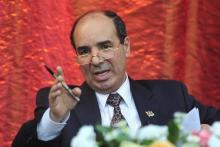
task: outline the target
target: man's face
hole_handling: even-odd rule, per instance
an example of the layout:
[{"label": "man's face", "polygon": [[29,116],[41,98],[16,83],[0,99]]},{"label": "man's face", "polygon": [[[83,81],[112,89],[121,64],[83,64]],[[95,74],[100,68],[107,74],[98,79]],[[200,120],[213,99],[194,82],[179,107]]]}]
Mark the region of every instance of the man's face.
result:
[{"label": "man's face", "polygon": [[[109,93],[114,91],[118,89],[125,80],[125,66],[126,58],[128,55],[130,50],[129,41],[127,37],[123,44],[120,43],[115,27],[111,19],[107,17],[102,14],[98,13],[99,14],[90,14],[86,16],[79,21],[77,25],[74,33],[74,37],[76,49],[83,49],[85,48],[90,49],[92,57],[89,63],[85,65],[81,65],[80,67],[86,81],[91,88],[98,92],[103,93]],[[114,49],[114,56],[109,59],[103,60],[103,58],[99,56],[99,48],[104,48],[107,46],[112,46]]]}]

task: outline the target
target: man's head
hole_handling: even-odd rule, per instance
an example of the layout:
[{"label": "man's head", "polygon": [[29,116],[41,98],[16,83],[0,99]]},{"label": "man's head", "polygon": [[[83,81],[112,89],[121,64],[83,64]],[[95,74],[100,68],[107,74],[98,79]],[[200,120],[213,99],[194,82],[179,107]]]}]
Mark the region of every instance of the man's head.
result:
[{"label": "man's head", "polygon": [[127,38],[127,33],[125,24],[123,20],[122,20],[120,16],[118,16],[115,12],[107,10],[103,10],[105,11],[90,11],[84,14],[77,19],[73,25],[70,35],[70,38],[72,46],[75,48],[75,43],[73,34],[75,30],[76,26],[81,18],[82,18],[87,15],[95,12],[99,12],[108,17],[112,20],[116,29],[118,37],[121,43],[123,43],[125,38],[126,36]]},{"label": "man's head", "polygon": [[104,93],[109,93],[114,91],[118,89],[125,79],[125,62],[130,50],[130,44],[127,35],[124,23],[114,12],[106,11],[93,11],[86,14],[79,18],[75,24],[73,30],[71,34],[71,39],[77,53],[77,57],[78,61],[81,65],[81,70],[84,76],[86,81],[91,88],[99,92]]}]

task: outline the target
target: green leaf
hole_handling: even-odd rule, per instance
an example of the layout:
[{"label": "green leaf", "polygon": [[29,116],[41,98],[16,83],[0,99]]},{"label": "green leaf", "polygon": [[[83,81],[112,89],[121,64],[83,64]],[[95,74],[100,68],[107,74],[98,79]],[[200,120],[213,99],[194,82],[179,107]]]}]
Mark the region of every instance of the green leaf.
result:
[{"label": "green leaf", "polygon": [[153,143],[153,140],[144,140],[141,144],[141,145],[145,145],[148,146]]},{"label": "green leaf", "polygon": [[96,140],[98,144],[99,147],[110,147],[107,142],[106,142],[104,138],[104,134],[112,130],[111,129],[111,128],[106,127],[99,125],[98,124],[95,128],[96,136]]},{"label": "green leaf", "polygon": [[174,144],[176,144],[179,138],[180,134],[180,130],[178,124],[174,122],[176,121],[173,120],[169,122],[168,125],[168,129],[169,135],[168,136],[168,140]]},{"label": "green leaf", "polygon": [[111,127],[107,127],[99,125],[96,125],[95,130],[97,132],[104,134],[113,130],[112,129]]}]

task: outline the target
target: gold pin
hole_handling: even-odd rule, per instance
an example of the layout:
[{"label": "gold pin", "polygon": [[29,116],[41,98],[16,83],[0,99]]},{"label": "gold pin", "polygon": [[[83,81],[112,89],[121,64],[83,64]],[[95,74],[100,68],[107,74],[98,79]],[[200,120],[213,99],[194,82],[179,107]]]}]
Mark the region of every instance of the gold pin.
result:
[{"label": "gold pin", "polygon": [[148,117],[154,117],[155,113],[154,115],[153,111],[145,111],[145,113],[146,113]]}]

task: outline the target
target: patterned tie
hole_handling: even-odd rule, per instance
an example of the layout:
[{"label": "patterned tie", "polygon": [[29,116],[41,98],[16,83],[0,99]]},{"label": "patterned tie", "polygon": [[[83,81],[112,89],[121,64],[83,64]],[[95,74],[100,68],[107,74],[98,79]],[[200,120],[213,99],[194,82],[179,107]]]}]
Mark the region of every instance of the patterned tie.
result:
[{"label": "patterned tie", "polygon": [[111,127],[117,127],[118,123],[123,120],[125,120],[124,116],[122,115],[121,110],[119,106],[120,102],[121,102],[122,98],[118,93],[114,93],[116,94],[111,94],[109,95],[106,103],[110,105],[114,108],[114,112],[111,122]]}]

